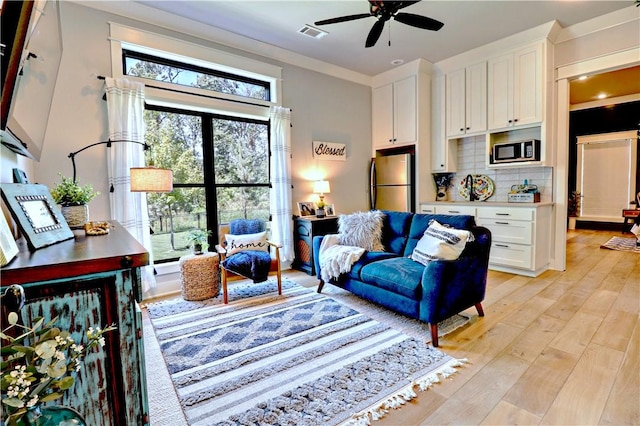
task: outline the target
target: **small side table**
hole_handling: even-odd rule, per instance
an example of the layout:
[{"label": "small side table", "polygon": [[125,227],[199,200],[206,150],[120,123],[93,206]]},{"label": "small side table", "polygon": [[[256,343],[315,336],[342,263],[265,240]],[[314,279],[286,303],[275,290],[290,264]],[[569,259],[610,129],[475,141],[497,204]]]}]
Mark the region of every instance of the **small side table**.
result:
[{"label": "small side table", "polygon": [[625,231],[629,220],[633,223],[640,214],[640,209],[623,209],[622,213],[623,219],[624,217],[623,230],[623,234]]},{"label": "small side table", "polygon": [[183,256],[179,259],[180,273],[180,280],[182,292],[182,297],[186,300],[203,300],[215,297],[219,294],[219,258],[217,253],[209,252],[198,255],[192,254]]}]

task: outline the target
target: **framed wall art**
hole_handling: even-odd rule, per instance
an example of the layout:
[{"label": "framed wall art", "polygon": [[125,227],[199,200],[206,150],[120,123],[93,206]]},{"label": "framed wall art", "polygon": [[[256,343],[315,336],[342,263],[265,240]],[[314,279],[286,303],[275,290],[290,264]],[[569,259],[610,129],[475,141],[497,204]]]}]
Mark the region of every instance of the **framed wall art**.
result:
[{"label": "framed wall art", "polygon": [[74,238],[74,235],[55,203],[47,187],[40,184],[14,184],[2,183],[0,186],[3,199],[26,240],[30,250],[34,250],[66,240]]}]

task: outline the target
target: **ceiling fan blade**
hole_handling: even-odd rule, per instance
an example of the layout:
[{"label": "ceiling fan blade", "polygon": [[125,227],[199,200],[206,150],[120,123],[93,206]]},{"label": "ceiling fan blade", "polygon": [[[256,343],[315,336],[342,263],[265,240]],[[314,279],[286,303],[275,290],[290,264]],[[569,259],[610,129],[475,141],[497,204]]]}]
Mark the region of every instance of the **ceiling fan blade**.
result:
[{"label": "ceiling fan blade", "polygon": [[428,30],[437,31],[442,28],[444,24],[441,22],[431,18],[419,15],[408,13],[399,13],[394,15],[394,19],[404,24],[419,28]]},{"label": "ceiling fan blade", "polygon": [[374,46],[378,40],[383,30],[386,20],[378,19],[371,29],[367,37],[365,45],[366,48]]},{"label": "ceiling fan blade", "polygon": [[364,13],[362,14],[349,15],[340,17],[317,21],[313,24],[315,25],[322,25],[338,23],[350,21],[365,18],[372,16],[372,15],[368,13]]}]

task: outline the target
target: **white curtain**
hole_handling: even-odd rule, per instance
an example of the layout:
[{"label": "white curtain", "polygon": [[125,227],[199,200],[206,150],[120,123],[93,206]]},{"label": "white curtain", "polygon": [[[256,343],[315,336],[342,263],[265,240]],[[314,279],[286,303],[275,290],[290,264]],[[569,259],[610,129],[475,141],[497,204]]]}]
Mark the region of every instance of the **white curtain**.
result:
[{"label": "white curtain", "polygon": [[[130,191],[130,175],[129,168],[134,167],[145,167],[145,162],[143,146],[138,143],[112,143],[107,156],[108,176],[111,190],[110,197],[111,218],[116,220],[136,238],[148,250],[152,263],[152,251],[146,193]],[[108,113],[109,140],[124,140],[144,142],[144,104],[145,96],[143,84],[125,79],[115,79],[107,77],[105,81]],[[145,292],[156,286],[152,265],[142,269],[142,291]]]},{"label": "white curtain", "polygon": [[288,108],[273,106],[270,111],[271,129],[271,149],[272,153],[271,166],[272,185],[271,196],[272,232],[271,238],[282,245],[281,256],[281,261],[292,261],[294,257],[292,214],[291,142],[291,110]]}]

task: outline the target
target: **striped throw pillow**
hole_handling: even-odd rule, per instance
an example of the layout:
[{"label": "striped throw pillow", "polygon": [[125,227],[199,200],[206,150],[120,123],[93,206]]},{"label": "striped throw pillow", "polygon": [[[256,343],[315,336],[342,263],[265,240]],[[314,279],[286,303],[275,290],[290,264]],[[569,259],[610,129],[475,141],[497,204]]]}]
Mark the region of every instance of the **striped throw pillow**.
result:
[{"label": "striped throw pillow", "polygon": [[473,235],[470,231],[451,228],[443,225],[434,220],[432,220],[410,256],[411,259],[424,265],[433,260],[454,260],[458,258],[464,249],[467,242],[474,240]]}]

